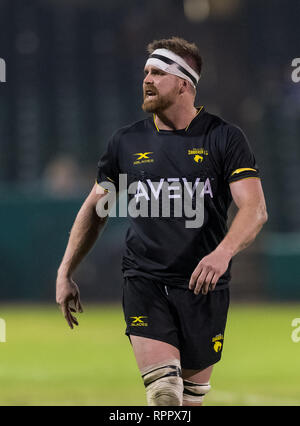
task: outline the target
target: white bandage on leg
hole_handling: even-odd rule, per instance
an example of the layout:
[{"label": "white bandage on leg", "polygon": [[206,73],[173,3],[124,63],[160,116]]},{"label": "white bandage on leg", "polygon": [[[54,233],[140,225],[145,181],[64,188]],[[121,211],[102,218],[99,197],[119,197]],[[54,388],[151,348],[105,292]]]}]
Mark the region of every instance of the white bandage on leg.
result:
[{"label": "white bandage on leg", "polygon": [[176,359],[173,359],[162,363],[149,366],[141,370],[142,376],[146,390],[147,401],[149,406],[182,406],[183,386],[183,381],[181,375],[180,361]]},{"label": "white bandage on leg", "polygon": [[203,401],[204,396],[210,391],[211,387],[209,383],[205,383],[201,384],[186,380],[183,381],[184,386],[183,395],[183,403],[190,404],[188,403],[197,404],[202,403]]}]

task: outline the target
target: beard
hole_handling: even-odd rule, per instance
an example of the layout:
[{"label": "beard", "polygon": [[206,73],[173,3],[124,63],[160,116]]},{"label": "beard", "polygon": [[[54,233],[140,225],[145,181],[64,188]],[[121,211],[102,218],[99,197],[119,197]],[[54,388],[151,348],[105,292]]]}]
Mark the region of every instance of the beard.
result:
[{"label": "beard", "polygon": [[155,96],[148,96],[144,94],[144,101],[142,105],[142,108],[144,112],[151,113],[158,113],[165,110],[171,106],[174,102],[174,93],[170,93],[162,97],[161,97],[157,92]]}]

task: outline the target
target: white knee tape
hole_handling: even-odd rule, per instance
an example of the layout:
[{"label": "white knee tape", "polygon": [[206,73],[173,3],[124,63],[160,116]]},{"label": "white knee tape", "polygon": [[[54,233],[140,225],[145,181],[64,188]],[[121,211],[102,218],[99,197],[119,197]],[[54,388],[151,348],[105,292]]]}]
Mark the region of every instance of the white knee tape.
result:
[{"label": "white knee tape", "polygon": [[141,371],[146,391],[148,406],[182,406],[183,386],[183,381],[181,375],[180,361],[176,359],[149,366]]},{"label": "white knee tape", "polygon": [[209,383],[205,383],[201,384],[186,380],[184,380],[183,383],[184,387],[183,394],[183,402],[186,403],[192,403],[196,404],[198,403],[202,403],[203,401],[204,396],[210,391],[211,387]]}]

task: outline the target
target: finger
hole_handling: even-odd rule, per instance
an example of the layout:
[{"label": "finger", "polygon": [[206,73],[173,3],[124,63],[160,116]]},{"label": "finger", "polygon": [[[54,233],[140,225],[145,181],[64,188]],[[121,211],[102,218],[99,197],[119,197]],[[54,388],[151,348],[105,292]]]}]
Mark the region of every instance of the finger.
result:
[{"label": "finger", "polygon": [[215,288],[220,276],[219,275],[215,273],[211,281],[210,288],[209,286],[209,291],[213,291]]},{"label": "finger", "polygon": [[79,325],[77,320],[73,315],[72,316],[70,312],[69,314],[70,318],[73,323],[77,326]]},{"label": "finger", "polygon": [[208,291],[214,291],[216,285],[211,283],[209,286]]},{"label": "finger", "polygon": [[206,277],[209,272],[210,271],[206,268],[204,268],[198,278],[197,281],[194,291],[194,292],[196,295],[199,294],[200,291],[202,287],[204,282],[205,282]]},{"label": "finger", "polygon": [[[68,317],[71,321],[73,325],[73,323],[77,325],[78,325],[77,319],[71,314],[77,312],[76,307],[76,300],[75,302],[76,294],[73,299],[69,302],[67,307],[68,311]],[[71,304],[73,305],[72,307],[70,306]]]},{"label": "finger", "polygon": [[71,313],[69,311],[68,304],[66,303],[64,304],[62,304],[61,307],[63,315],[67,322],[70,328],[72,329],[74,328],[73,325],[71,317]]},{"label": "finger", "polygon": [[207,275],[204,283],[202,289],[202,294],[206,295],[208,293],[211,282],[212,279],[214,275],[214,271],[210,271]]},{"label": "finger", "polygon": [[195,269],[191,276],[189,284],[189,289],[192,290],[193,290],[196,284],[198,278],[202,271],[202,265],[199,264]]},{"label": "finger", "polygon": [[77,317],[75,317],[70,313],[72,312],[76,312],[76,310],[75,309],[70,307],[71,306],[67,306],[67,311],[66,311],[68,319],[69,320],[70,320],[72,325],[74,324],[78,326],[78,322],[76,318]]},{"label": "finger", "polygon": [[76,296],[75,294],[68,303],[68,307],[69,311],[76,312],[76,304],[75,300]]},{"label": "finger", "polygon": [[75,307],[77,312],[82,313],[83,311],[80,299],[80,295],[78,293],[75,297]]},{"label": "finger", "polygon": [[80,299],[78,302],[79,306],[78,304],[79,308],[79,312],[82,313],[83,313],[83,308],[81,304]]},{"label": "finger", "polygon": [[71,315],[69,311],[66,311],[65,315],[64,313],[64,316],[70,328],[72,329],[74,328],[73,323],[71,317]]},{"label": "finger", "polygon": [[63,315],[66,316],[68,309],[68,305],[67,303],[64,303],[60,304],[60,307]]}]

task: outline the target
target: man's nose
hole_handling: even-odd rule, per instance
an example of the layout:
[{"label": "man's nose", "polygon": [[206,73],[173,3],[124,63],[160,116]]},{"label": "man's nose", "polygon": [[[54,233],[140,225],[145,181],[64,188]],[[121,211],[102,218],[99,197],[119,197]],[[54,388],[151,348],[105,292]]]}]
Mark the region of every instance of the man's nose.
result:
[{"label": "man's nose", "polygon": [[149,72],[145,77],[144,80],[144,84],[148,84],[153,83],[153,78]]}]

